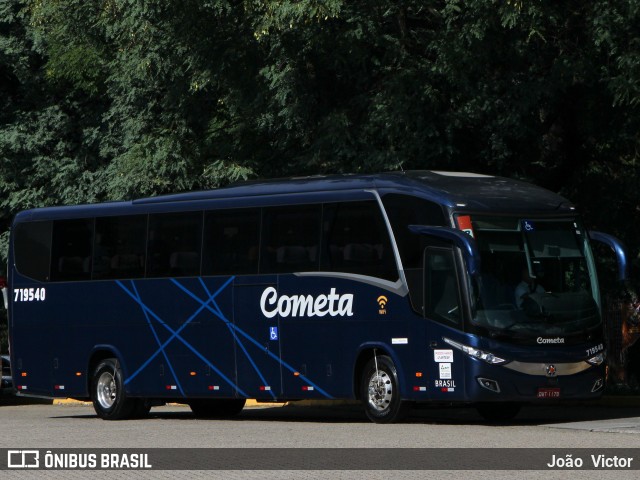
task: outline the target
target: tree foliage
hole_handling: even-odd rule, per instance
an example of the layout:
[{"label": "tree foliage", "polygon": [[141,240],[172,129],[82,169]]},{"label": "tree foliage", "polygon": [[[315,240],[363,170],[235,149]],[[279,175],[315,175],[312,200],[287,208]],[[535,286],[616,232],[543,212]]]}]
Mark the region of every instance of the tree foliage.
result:
[{"label": "tree foliage", "polygon": [[23,208],[137,197],[190,189],[211,188],[246,178],[342,172],[364,172],[418,168],[470,170],[526,179],[561,193],[576,202],[592,224],[621,236],[632,246],[640,231],[628,218],[638,210],[638,143],[640,96],[640,6],[639,0],[604,1],[437,0],[429,3],[415,0],[252,0],[148,0],[1,0],[0,11],[0,232],[6,232],[11,216]]}]

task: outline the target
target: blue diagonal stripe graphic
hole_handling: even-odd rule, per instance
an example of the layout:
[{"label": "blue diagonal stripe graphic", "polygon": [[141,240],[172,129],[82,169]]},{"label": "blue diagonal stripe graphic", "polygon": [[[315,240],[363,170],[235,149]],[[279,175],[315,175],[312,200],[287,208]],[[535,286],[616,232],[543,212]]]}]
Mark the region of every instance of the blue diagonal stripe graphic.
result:
[{"label": "blue diagonal stripe graphic", "polygon": [[[263,349],[263,346],[240,328],[224,319],[217,310],[216,310],[209,305],[210,300],[204,301],[173,279],[171,280],[188,295],[202,305],[200,306],[208,310],[232,327],[236,332],[261,349]],[[292,373],[296,373],[297,370],[281,359],[269,351],[264,352]],[[303,380],[313,387],[317,391],[328,398],[333,399],[334,397],[329,394],[306,377],[300,374],[299,378]]]},{"label": "blue diagonal stripe graphic", "polygon": [[[174,370],[171,362],[165,350],[151,321],[149,317],[149,313],[143,308],[144,315],[157,343],[161,347],[162,353],[167,363],[173,377],[179,390],[181,395],[185,397],[184,391],[181,386],[179,379]],[[131,280],[131,285],[137,299],[141,303],[143,303],[142,300],[133,280]]]},{"label": "blue diagonal stripe graphic", "polygon": [[207,309],[217,315],[217,312],[210,307],[209,302],[213,299],[232,282],[234,277],[231,277],[217,290],[207,302],[198,302],[202,305],[175,331],[170,327],[137,297],[120,281],[115,281],[142,309],[172,334],[136,371],[125,380],[125,385],[131,381],[150,364],[153,360],[158,355],[176,338],[211,368],[241,395],[247,398],[247,394],[239,388],[236,384],[184,339],[180,335],[183,329],[204,310]]},{"label": "blue diagonal stripe graphic", "polygon": [[[209,297],[209,302],[216,308],[218,317],[223,320],[233,337],[236,343],[241,349],[258,375],[263,385],[271,385],[265,378],[249,353],[246,349],[242,341],[236,335],[233,324],[225,317],[214,298],[210,293],[201,277],[200,282],[204,290]],[[172,279],[173,283],[180,288],[186,291],[186,287],[184,287],[174,279]],[[275,400],[276,396],[273,391],[269,390],[270,394]]]}]

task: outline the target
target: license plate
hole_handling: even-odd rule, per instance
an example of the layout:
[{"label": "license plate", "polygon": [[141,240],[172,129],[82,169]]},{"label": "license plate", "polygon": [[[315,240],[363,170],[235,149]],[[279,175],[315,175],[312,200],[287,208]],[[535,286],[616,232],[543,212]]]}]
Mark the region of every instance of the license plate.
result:
[{"label": "license plate", "polygon": [[538,388],[537,393],[537,398],[548,399],[555,398],[559,398],[560,396],[560,388]]}]

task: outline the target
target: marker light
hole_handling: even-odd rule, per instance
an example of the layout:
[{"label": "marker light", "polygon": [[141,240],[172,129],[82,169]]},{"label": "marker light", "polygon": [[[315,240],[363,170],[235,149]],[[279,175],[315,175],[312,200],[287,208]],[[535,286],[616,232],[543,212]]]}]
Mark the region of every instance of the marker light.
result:
[{"label": "marker light", "polygon": [[492,353],[477,349],[454,341],[447,338],[442,338],[446,343],[470,356],[470,357],[478,359],[492,365],[499,365],[508,363],[510,360],[505,359],[496,356]]},{"label": "marker light", "polygon": [[606,357],[605,352],[602,352],[586,360],[589,364],[596,366],[601,365],[604,361]]}]

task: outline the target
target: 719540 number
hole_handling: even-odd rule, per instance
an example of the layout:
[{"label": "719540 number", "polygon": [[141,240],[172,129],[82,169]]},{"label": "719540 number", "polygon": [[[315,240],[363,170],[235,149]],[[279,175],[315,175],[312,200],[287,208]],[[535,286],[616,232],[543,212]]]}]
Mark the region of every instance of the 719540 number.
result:
[{"label": "719540 number", "polygon": [[39,288],[22,288],[14,289],[14,302],[26,302],[41,301],[45,301],[46,295],[46,289],[43,287]]}]

